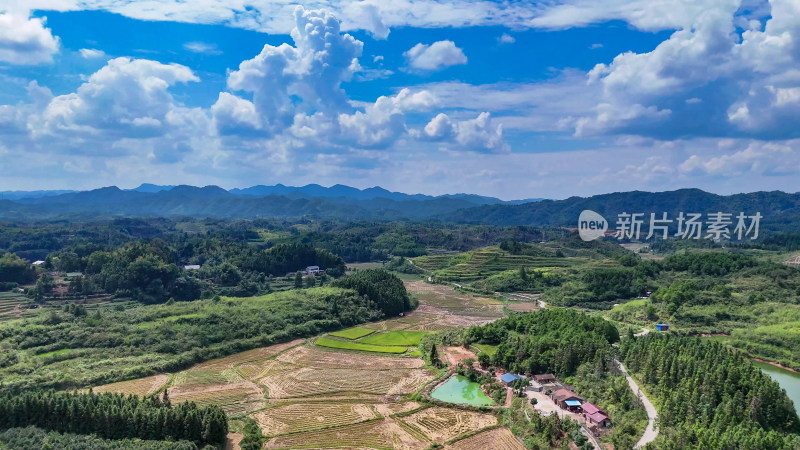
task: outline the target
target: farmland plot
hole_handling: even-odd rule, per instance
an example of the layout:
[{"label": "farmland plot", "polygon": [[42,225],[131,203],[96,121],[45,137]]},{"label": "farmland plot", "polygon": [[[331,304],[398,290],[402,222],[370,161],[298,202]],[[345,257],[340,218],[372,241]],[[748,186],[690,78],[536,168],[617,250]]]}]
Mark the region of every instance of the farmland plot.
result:
[{"label": "farmland plot", "polygon": [[266,448],[307,448],[311,447],[326,448],[333,446],[340,447],[363,447],[383,449],[425,449],[429,444],[413,436],[397,424],[389,421],[377,420],[337,428],[279,436],[266,441]]},{"label": "farmland plot", "polygon": [[322,369],[304,368],[296,371],[268,376],[259,381],[269,390],[270,398],[279,399],[322,395],[340,392],[359,392],[383,395],[391,395],[411,393],[428,381],[432,380],[435,376],[430,371],[423,369],[404,369],[367,371],[355,369]]},{"label": "farmland plot", "polygon": [[149,377],[104,385],[93,388],[94,393],[103,393],[108,392],[112,393],[131,394],[143,397],[155,393],[169,381],[169,375],[160,374]]},{"label": "farmland plot", "polygon": [[298,403],[272,408],[253,414],[252,417],[257,421],[265,435],[276,435],[290,433],[310,431],[325,428],[348,425],[376,418],[374,410],[365,404],[355,403],[351,404],[345,403],[336,404],[324,403]]},{"label": "farmland plot", "polygon": [[230,415],[237,415],[262,408],[266,405],[263,391],[255,384],[248,381],[233,383],[202,385],[192,385],[173,387],[168,388],[169,397],[173,403],[188,401],[194,402],[200,406],[205,406],[214,404],[219,406]]},{"label": "farmland plot", "polygon": [[363,354],[351,354],[328,350],[319,347],[301,346],[292,349],[278,356],[276,360],[295,365],[319,368],[345,368],[360,367],[375,370],[417,368],[424,366],[424,362],[419,358],[382,356]]},{"label": "farmland plot", "polygon": [[446,449],[459,450],[490,449],[499,450],[523,450],[526,448],[513,434],[507,427],[500,427],[480,433],[475,435],[458,441],[445,447]]},{"label": "farmland plot", "polygon": [[420,431],[432,441],[442,443],[461,435],[479,430],[497,424],[497,418],[493,415],[440,407],[432,407],[417,412],[400,420]]}]

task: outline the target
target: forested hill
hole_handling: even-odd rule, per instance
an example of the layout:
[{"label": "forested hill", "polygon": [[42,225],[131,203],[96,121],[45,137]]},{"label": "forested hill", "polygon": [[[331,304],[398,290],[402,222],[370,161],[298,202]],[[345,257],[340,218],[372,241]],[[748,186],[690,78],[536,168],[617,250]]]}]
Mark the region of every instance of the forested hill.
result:
[{"label": "forested hill", "polygon": [[791,194],[779,191],[759,192],[722,196],[696,189],[682,189],[680,190],[655,193],[636,191],[606,194],[589,197],[573,197],[563,200],[546,200],[518,205],[483,205],[446,214],[441,219],[452,222],[501,225],[547,225],[576,227],[580,212],[587,209],[600,213],[610,222],[609,226],[613,228],[618,214],[623,212],[632,213],[645,213],[645,219],[649,221],[649,213],[667,213],[672,220],[680,213],[703,213],[704,221],[707,214],[721,212],[736,215],[741,212],[750,215],[760,212],[763,217],[761,221],[762,229],[776,231],[787,231],[800,221],[800,193]]},{"label": "forested hill", "polygon": [[27,221],[58,218],[91,220],[118,217],[172,217],[179,216],[229,218],[286,217],[311,217],[356,220],[432,220],[476,224],[540,226],[544,225],[576,227],[579,213],[586,209],[598,212],[608,220],[613,229],[618,213],[645,213],[644,218],[649,220],[649,213],[667,213],[673,220],[679,212],[703,214],[703,221],[709,213],[721,212],[735,215],[741,212],[751,215],[760,212],[763,217],[760,228],[765,231],[787,231],[800,220],[800,193],[791,194],[779,191],[761,192],[723,196],[693,189],[654,193],[637,191],[598,195],[586,198],[574,197],[563,200],[522,200],[505,202],[495,198],[464,194],[436,196],[414,195],[391,192],[377,187],[363,190],[342,186],[325,187],[312,185],[296,188],[284,186],[263,186],[227,191],[219,187],[167,186],[144,185],[134,191],[110,187],[89,191],[45,195],[40,192],[30,198],[18,198],[24,194],[15,193],[14,200],[0,199],[0,220]]}]

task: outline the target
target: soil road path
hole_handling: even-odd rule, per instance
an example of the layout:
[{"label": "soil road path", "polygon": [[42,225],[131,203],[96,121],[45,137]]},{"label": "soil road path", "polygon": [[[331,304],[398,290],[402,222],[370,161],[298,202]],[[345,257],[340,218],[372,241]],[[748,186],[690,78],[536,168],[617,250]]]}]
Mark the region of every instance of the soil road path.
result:
[{"label": "soil road path", "polygon": [[616,361],[622,374],[624,374],[632,391],[637,395],[644,404],[648,417],[648,423],[644,433],[640,439],[634,447],[634,449],[638,449],[642,448],[649,443],[655,440],[658,435],[658,430],[655,425],[657,417],[657,412],[654,406],[646,396],[641,391],[639,387],[620,361]]}]

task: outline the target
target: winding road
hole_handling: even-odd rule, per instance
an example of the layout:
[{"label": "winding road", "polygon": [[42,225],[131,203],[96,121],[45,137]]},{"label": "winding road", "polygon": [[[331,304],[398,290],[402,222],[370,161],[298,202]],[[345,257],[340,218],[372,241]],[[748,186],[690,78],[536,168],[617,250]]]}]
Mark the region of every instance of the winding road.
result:
[{"label": "winding road", "polygon": [[621,362],[617,360],[617,363],[621,372],[626,378],[632,391],[638,396],[643,403],[648,416],[648,423],[644,433],[633,449],[641,449],[649,443],[655,440],[658,435],[658,429],[656,426],[657,412],[654,406],[646,396],[641,391],[639,387],[627,371]]}]

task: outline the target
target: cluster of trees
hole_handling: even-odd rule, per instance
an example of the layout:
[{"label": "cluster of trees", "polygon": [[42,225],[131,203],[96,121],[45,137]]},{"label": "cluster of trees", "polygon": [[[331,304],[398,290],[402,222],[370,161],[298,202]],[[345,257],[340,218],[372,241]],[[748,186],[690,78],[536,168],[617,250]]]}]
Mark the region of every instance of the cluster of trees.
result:
[{"label": "cluster of trees", "polygon": [[777,449],[800,448],[800,422],[791,401],[778,384],[751,364],[748,360],[719,343],[684,337],[649,335],[641,338],[623,340],[620,346],[620,358],[646,387],[648,392],[659,405],[659,436],[653,447],[666,449],[709,448],[740,448]]},{"label": "cluster of trees", "polygon": [[401,256],[396,256],[383,263],[386,270],[402,273],[411,274],[419,274],[423,273],[423,270],[416,266],[412,264],[410,260],[405,257]]},{"label": "cluster of trees", "polygon": [[37,449],[48,450],[64,449],[75,450],[197,450],[198,446],[194,443],[189,441],[159,441],[132,439],[109,440],[90,435],[82,435],[44,430],[40,428],[31,426],[23,428],[13,428],[0,432],[0,448],[17,449]]},{"label": "cluster of trees", "polygon": [[[113,250],[101,249],[88,245],[69,247],[49,255],[45,261],[45,268],[67,271],[82,272],[83,276],[73,277],[68,288],[71,294],[108,293],[146,303],[160,303],[172,298],[178,301],[189,301],[204,297],[209,298],[215,295],[250,296],[271,291],[269,281],[273,276],[283,276],[288,272],[300,270],[311,265],[321,266],[330,276],[342,276],[346,265],[341,258],[325,250],[317,249],[305,244],[280,244],[265,250],[248,246],[244,243],[224,242],[220,240],[195,238],[174,246],[160,239],[133,241]],[[190,262],[204,263],[200,270],[184,271],[183,264]],[[36,288],[35,297],[40,298],[49,292]]]},{"label": "cluster of trees", "polygon": [[109,439],[137,438],[147,440],[163,440],[168,439],[185,440],[201,444],[220,444],[225,441],[228,430],[226,414],[217,406],[198,407],[193,403],[183,403],[172,406],[167,397],[163,402],[156,397],[146,399],[118,394],[78,394],[48,391],[44,392],[28,392],[12,395],[0,396],[0,429],[33,426],[52,431],[77,434],[92,434]]},{"label": "cluster of trees", "polygon": [[368,300],[371,305],[388,316],[394,316],[417,307],[408,294],[402,281],[396,276],[382,269],[366,269],[357,271],[350,275],[334,282],[334,286],[355,290],[359,295]]},{"label": "cluster of trees", "polygon": [[483,351],[478,355],[479,361],[484,366],[493,365],[514,373],[553,373],[561,377],[573,375],[580,365],[588,363],[600,372],[607,370],[612,358],[612,343],[619,341],[619,332],[613,324],[597,316],[591,316],[569,309],[547,309],[534,312],[514,315],[483,326],[424,336],[420,343],[423,355],[431,355],[430,347],[438,343],[453,345],[469,345],[473,343],[497,345],[496,353],[490,357]]},{"label": "cluster of trees", "polygon": [[16,287],[21,284],[27,284],[33,282],[36,278],[36,273],[30,262],[19,257],[13,253],[0,254],[0,291],[6,291]]},{"label": "cluster of trees", "polygon": [[209,300],[138,306],[130,309],[103,308],[83,315],[77,307],[65,312],[54,310],[0,328],[0,348],[20,358],[0,358],[0,377],[3,389],[15,391],[42,388],[69,389],[102,384],[180,370],[199,362],[247,350],[337,330],[385,317],[378,305],[393,298],[401,305],[405,297],[401,282],[394,292],[378,288],[375,295],[384,295],[376,301],[353,290],[328,287],[280,292],[253,298]]}]

